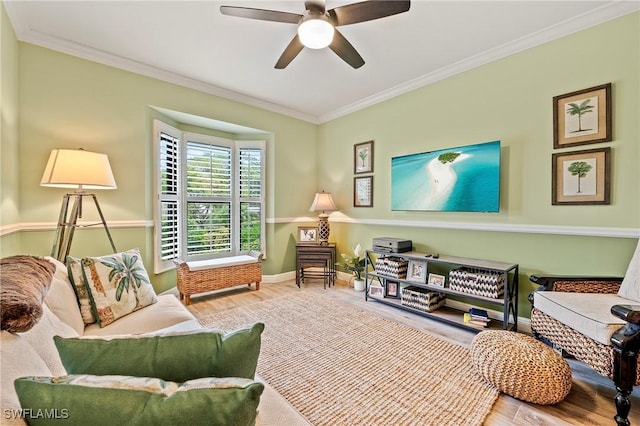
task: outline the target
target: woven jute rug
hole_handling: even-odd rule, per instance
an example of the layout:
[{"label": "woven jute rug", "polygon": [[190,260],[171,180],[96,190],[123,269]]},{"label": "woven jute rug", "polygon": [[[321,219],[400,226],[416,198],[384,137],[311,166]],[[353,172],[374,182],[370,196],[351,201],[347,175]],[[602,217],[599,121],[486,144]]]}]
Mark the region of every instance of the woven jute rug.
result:
[{"label": "woven jute rug", "polygon": [[199,313],[199,321],[207,327],[228,330],[259,321],[265,323],[257,372],[314,425],[481,425],[498,397],[498,391],[483,381],[473,368],[466,348],[318,294],[301,292],[279,298],[250,304],[214,314]]}]

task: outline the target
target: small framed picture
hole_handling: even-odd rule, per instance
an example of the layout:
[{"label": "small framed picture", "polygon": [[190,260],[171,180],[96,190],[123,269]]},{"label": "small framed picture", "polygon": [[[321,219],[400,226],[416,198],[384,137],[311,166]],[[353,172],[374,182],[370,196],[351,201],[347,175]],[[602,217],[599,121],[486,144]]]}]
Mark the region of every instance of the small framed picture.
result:
[{"label": "small framed picture", "polygon": [[318,231],[317,227],[303,226],[298,226],[298,241],[302,243],[318,243]]},{"label": "small framed picture", "polygon": [[354,145],[354,174],[369,173],[373,172],[373,141],[369,141]]},{"label": "small framed picture", "polygon": [[585,205],[610,204],[610,147],[605,148],[552,154],[552,205]]},{"label": "small framed picture", "polygon": [[383,297],[384,295],[384,290],[382,286],[378,284],[371,284],[369,287],[369,295],[373,297]]},{"label": "small framed picture", "polygon": [[394,281],[387,281],[386,284],[386,297],[390,297],[397,298],[399,297],[399,283]]},{"label": "small framed picture", "polygon": [[409,259],[408,266],[407,276],[407,280],[419,283],[426,283],[427,271],[427,262],[411,259]]},{"label": "small framed picture", "polygon": [[553,97],[554,131],[554,148],[556,148],[612,141],[612,118],[611,83],[602,85]]},{"label": "small framed picture", "polygon": [[433,273],[429,273],[428,276],[428,284],[434,286],[444,288],[445,286],[445,276]]},{"label": "small framed picture", "polygon": [[354,177],[354,207],[372,207],[373,205],[372,196],[373,198],[373,176],[368,176],[364,177]]}]

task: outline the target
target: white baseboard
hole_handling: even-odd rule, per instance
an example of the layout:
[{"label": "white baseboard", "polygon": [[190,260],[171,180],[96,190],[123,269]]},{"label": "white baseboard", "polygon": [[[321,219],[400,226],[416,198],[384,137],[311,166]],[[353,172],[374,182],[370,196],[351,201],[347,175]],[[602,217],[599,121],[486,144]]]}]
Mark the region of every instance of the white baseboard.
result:
[{"label": "white baseboard", "polygon": [[290,272],[279,273],[281,274],[269,275],[262,275],[262,283],[267,283],[271,284],[274,283],[278,283],[291,280],[295,280],[295,271],[288,271]]}]

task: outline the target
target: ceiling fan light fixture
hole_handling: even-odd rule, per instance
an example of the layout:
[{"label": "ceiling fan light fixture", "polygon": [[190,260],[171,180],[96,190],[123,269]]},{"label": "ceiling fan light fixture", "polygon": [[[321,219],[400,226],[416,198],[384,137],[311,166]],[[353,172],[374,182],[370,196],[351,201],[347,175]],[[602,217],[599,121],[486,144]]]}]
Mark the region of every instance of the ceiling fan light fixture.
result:
[{"label": "ceiling fan light fixture", "polygon": [[335,31],[333,26],[323,14],[319,16],[310,16],[301,23],[298,28],[298,35],[301,43],[308,48],[317,49],[321,49],[330,45],[333,40],[334,33]]}]

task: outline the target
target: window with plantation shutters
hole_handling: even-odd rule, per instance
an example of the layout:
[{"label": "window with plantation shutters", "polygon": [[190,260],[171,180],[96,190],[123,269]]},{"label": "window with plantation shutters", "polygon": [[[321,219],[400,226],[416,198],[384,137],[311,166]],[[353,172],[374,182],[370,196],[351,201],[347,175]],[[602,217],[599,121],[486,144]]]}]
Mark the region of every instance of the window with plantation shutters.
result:
[{"label": "window with plantation shutters", "polygon": [[156,257],[159,262],[164,264],[169,263],[179,256],[180,238],[179,195],[180,178],[179,174],[180,166],[180,147],[177,129],[166,127],[158,130],[158,174],[157,178],[158,184],[158,201],[155,238],[156,242]]},{"label": "window with plantation shutters", "polygon": [[186,148],[186,214],[185,218],[187,235],[186,244],[186,256],[193,256],[226,253],[232,253],[232,151],[231,147],[187,141]]},{"label": "window with plantation shutters", "polygon": [[244,251],[253,250],[259,250],[261,246],[262,214],[262,198],[263,186],[262,182],[263,172],[263,152],[260,148],[241,147],[238,154],[239,196],[239,201],[240,215],[239,219],[240,233],[240,249]]},{"label": "window with plantation shutters", "polygon": [[194,260],[237,255],[253,250],[262,250],[264,246],[264,211],[265,141],[237,141],[193,133],[186,133],[156,120],[154,126],[157,168],[156,173],[157,200],[154,217],[155,255],[154,271],[158,273],[173,267],[173,259]]}]

